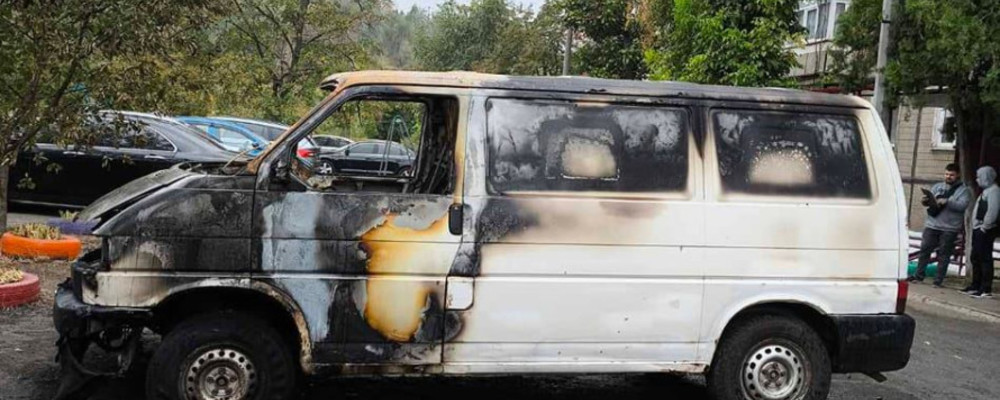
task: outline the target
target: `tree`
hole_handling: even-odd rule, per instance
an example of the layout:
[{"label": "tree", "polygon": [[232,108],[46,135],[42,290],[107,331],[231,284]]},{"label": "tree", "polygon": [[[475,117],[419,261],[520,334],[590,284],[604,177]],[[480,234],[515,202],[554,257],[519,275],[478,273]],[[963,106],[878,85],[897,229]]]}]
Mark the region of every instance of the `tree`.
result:
[{"label": "tree", "polygon": [[380,68],[395,69],[410,69],[416,67],[417,62],[415,54],[416,43],[412,38],[419,37],[422,31],[430,22],[430,16],[421,8],[414,6],[410,11],[405,13],[392,9],[386,10],[386,14],[382,17],[378,23],[367,26],[363,29],[363,39],[369,44],[376,62]]},{"label": "tree", "polygon": [[973,188],[975,170],[983,164],[1000,166],[1000,43],[996,39],[1000,34],[1000,7],[1000,0],[908,0],[899,6],[894,14],[894,56],[888,65],[886,73],[890,86],[905,102],[921,102],[927,93],[926,89],[933,86],[942,88],[948,97],[954,120],[950,126],[956,134],[958,151],[957,156],[962,166],[964,181]]},{"label": "tree", "polygon": [[849,93],[860,94],[862,90],[872,85],[872,73],[876,65],[877,51],[882,13],[882,0],[854,0],[851,5],[838,19],[834,40],[834,46],[830,53],[832,61],[829,71],[831,76],[827,77],[836,83],[843,93]]},{"label": "tree", "polygon": [[[134,2],[121,0],[65,0],[56,5],[40,1],[5,1],[0,11],[0,109],[4,110],[0,115],[0,227],[6,227],[6,215],[8,171],[22,148],[30,146],[42,130],[54,132],[61,143],[79,143],[95,133],[81,123],[102,107],[157,109],[165,103],[156,89],[168,84],[157,69],[191,48],[191,30],[210,10],[206,0],[148,0],[139,8]],[[161,63],[148,63],[152,57]]]},{"label": "tree", "polygon": [[542,10],[537,16],[525,8],[512,6],[504,0],[473,0],[468,6],[449,1],[441,5],[431,18],[430,24],[417,40],[416,56],[421,69],[436,71],[467,70],[492,73],[544,75],[557,73],[559,66],[559,46],[561,34],[557,20],[547,6],[543,6]]},{"label": "tree", "polygon": [[646,51],[645,58],[651,72],[650,78],[742,86],[792,86],[795,82],[786,74],[797,63],[787,44],[801,39],[802,31],[795,13],[798,0],[675,0],[673,10],[673,21],[667,34],[666,44]]},{"label": "tree", "polygon": [[634,0],[554,0],[553,4],[562,12],[565,26],[584,35],[584,41],[575,52],[573,60],[573,72],[604,78],[637,79],[645,77],[647,71],[643,59],[642,37],[643,29],[639,18],[638,7],[641,2]]},{"label": "tree", "polygon": [[224,19],[215,45],[217,54],[228,59],[222,66],[239,68],[235,75],[219,77],[247,83],[244,95],[229,97],[230,101],[249,102],[242,110],[258,110],[262,114],[249,116],[289,122],[306,112],[322,94],[315,88],[322,78],[335,71],[357,69],[369,65],[368,53],[360,40],[362,27],[376,21],[388,4],[382,0],[231,0],[230,16]]}]

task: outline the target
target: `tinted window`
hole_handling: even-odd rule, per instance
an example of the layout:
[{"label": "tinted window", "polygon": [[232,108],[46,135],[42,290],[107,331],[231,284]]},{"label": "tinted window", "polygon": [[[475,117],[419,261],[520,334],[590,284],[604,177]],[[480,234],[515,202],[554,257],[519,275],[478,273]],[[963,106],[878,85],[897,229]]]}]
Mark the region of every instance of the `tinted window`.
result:
[{"label": "tinted window", "polygon": [[848,116],[750,111],[720,111],[713,114],[713,118],[721,181],[725,191],[737,193],[858,198],[870,198],[871,192],[857,119]]},{"label": "tinted window", "polygon": [[316,136],[312,139],[321,146],[335,146],[333,137],[321,136]]},{"label": "tinted window", "polygon": [[98,140],[97,145],[102,146],[129,149],[159,150],[162,151],[173,151],[174,147],[168,140],[154,130],[149,126],[142,126],[140,122],[130,124],[121,124],[117,127],[108,126]]},{"label": "tinted window", "polygon": [[362,154],[377,154],[376,145],[373,143],[364,143],[356,145],[351,148],[351,153]]},{"label": "tinted window", "polygon": [[399,156],[406,156],[407,154],[404,148],[398,145],[394,144],[390,146],[390,155]]},{"label": "tinted window", "polygon": [[686,188],[688,172],[686,114],[683,110],[657,107],[500,99],[491,99],[488,104],[488,131],[490,155],[490,181],[493,189],[498,191],[527,190],[582,190],[636,192],[679,191]]},{"label": "tinted window", "polygon": [[169,141],[160,134],[148,128],[143,130],[143,139],[140,143],[138,140],[135,144],[137,149],[138,148],[150,150],[173,151],[174,147]]}]

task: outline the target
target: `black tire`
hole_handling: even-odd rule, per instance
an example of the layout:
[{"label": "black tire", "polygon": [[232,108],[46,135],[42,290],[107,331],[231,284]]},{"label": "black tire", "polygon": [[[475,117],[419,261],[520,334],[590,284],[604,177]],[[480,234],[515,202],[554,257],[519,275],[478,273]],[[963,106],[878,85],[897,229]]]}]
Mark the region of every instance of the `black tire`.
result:
[{"label": "black tire", "polygon": [[[772,390],[771,395],[790,400],[823,400],[827,398],[831,380],[831,364],[825,344],[812,328],[798,318],[776,315],[762,315],[745,320],[726,334],[717,350],[707,378],[709,392],[715,400],[754,400],[768,397],[754,394],[762,394],[764,390]],[[781,382],[791,382],[793,374],[802,379],[801,387],[792,382],[792,392],[784,395],[777,389],[788,387]],[[768,379],[765,374],[775,373],[777,381]],[[759,382],[773,383],[765,389],[760,388]],[[765,357],[758,367],[759,356]]]},{"label": "black tire", "polygon": [[[189,387],[185,381],[203,381],[199,379],[191,380],[189,374],[198,374],[198,365],[204,366],[200,374],[208,376],[204,381],[209,381],[213,371],[226,370],[222,366],[242,366],[230,368],[233,374],[252,382],[247,388],[245,399],[262,400],[288,400],[294,393],[297,375],[297,369],[291,348],[283,337],[264,321],[251,315],[233,311],[222,311],[198,315],[182,322],[167,334],[151,358],[146,375],[146,395],[149,400],[161,400],[198,399],[202,397],[188,395],[188,390],[200,391]],[[217,355],[217,358],[206,361],[205,357]],[[232,359],[222,360],[228,353]]]}]

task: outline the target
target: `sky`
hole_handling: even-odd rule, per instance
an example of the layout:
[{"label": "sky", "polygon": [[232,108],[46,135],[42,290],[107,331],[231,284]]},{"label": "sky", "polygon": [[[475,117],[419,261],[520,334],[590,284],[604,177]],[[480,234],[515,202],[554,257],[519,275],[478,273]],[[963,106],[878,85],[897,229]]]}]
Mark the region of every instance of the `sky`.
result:
[{"label": "sky", "polygon": [[[406,11],[410,10],[413,5],[416,5],[422,8],[428,9],[432,11],[436,9],[438,4],[444,3],[447,0],[393,0],[397,10]],[[540,6],[546,0],[507,0],[513,3],[530,7],[537,12]],[[468,4],[471,0],[457,0],[458,3],[464,4]]]}]

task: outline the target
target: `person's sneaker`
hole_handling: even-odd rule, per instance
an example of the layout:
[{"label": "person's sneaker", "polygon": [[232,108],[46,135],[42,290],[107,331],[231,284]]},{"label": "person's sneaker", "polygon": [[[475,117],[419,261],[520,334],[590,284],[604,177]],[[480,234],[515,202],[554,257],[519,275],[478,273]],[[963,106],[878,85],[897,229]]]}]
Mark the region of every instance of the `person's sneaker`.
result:
[{"label": "person's sneaker", "polygon": [[981,298],[991,298],[993,297],[992,293],[988,292],[982,292],[976,297]]},{"label": "person's sneaker", "polygon": [[914,276],[910,276],[905,279],[909,282],[915,282],[919,280]]},{"label": "person's sneaker", "polygon": [[971,295],[972,294],[978,292],[978,290],[974,288],[970,287],[967,287],[961,290],[962,293]]},{"label": "person's sneaker", "polygon": [[932,286],[939,289],[943,289],[944,288],[942,284],[943,283],[935,282],[931,285],[934,285]]}]

